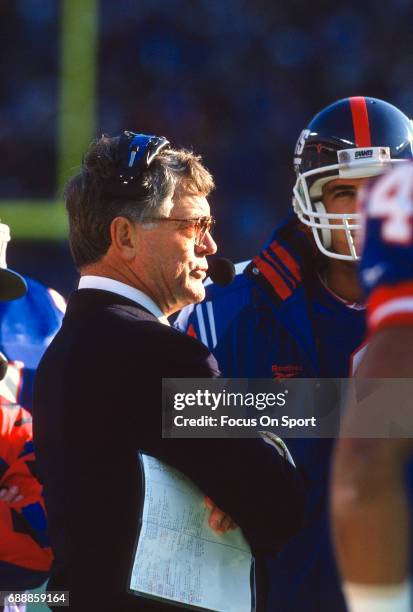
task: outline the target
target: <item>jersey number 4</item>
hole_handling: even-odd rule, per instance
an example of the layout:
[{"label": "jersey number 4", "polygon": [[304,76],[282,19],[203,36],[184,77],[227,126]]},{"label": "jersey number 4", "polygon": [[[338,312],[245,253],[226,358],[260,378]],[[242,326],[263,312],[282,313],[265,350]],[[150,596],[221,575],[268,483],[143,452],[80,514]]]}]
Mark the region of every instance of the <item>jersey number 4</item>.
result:
[{"label": "jersey number 4", "polygon": [[381,237],[384,242],[403,245],[410,245],[413,241],[413,164],[402,164],[379,179],[373,187],[368,197],[367,210],[368,218],[378,218],[382,219]]}]

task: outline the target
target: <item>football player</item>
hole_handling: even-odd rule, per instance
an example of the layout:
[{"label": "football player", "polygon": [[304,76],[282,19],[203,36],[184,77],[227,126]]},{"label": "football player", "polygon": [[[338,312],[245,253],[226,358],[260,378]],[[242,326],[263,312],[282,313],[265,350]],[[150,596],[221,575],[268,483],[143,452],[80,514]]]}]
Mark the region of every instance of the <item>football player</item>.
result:
[{"label": "football player", "polygon": [[10,230],[6,224],[0,223],[0,352],[0,442],[0,591],[22,591],[40,586],[48,577],[52,556],[47,534],[47,524],[41,486],[36,476],[33,443],[31,411],[32,403],[32,389],[35,371],[43,353],[60,326],[65,306],[64,298],[33,279],[26,278],[7,268],[6,257],[7,246],[10,239]]},{"label": "football player", "polygon": [[[342,437],[337,442],[332,482],[332,502],[333,524],[338,558],[350,612],[411,612],[413,603],[409,575],[409,516],[404,473],[405,464],[413,449],[412,439],[408,437],[394,438],[354,439]],[[368,346],[357,372],[357,378],[413,378],[413,164],[409,163],[395,168],[369,185],[362,197],[361,208],[363,218],[362,256],[360,266],[360,279],[368,299],[367,318],[369,333]],[[371,406],[373,418],[378,415],[381,405],[388,414],[395,413],[394,406],[407,404],[407,410],[411,413],[411,390],[400,383],[384,395],[386,389],[370,385],[370,393],[363,395],[364,405],[360,407],[356,400],[350,401],[347,410],[345,426],[355,431],[360,420]]]},{"label": "football player", "polygon": [[[177,322],[179,328],[198,337],[213,351],[224,377],[348,377],[358,357],[358,349],[365,335],[365,311],[360,284],[357,275],[355,233],[359,223],[356,207],[357,193],[367,179],[412,156],[413,131],[409,118],[391,104],[370,97],[354,97],[340,100],[324,109],[312,119],[298,139],[294,160],[296,182],[293,191],[293,211],[275,231],[260,253],[249,262],[238,264],[235,281],[227,287],[208,285],[205,302],[184,309]],[[309,496],[305,528],[268,563],[271,576],[269,609],[273,612],[344,612],[345,608],[329,536],[327,487],[332,445],[332,439],[290,439],[288,444],[297,465],[308,474]]]}]

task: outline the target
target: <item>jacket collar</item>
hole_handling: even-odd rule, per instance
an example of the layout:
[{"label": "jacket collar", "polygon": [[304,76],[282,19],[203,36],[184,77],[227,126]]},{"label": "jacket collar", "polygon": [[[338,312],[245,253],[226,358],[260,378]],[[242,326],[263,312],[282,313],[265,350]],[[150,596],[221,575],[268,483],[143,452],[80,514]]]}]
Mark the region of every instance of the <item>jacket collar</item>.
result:
[{"label": "jacket collar", "polygon": [[269,240],[259,254],[254,257],[245,272],[271,299],[273,303],[280,304],[290,298],[298,288],[314,278],[322,260],[312,237],[298,220],[295,214],[291,213],[284,222],[277,227]]},{"label": "jacket collar", "polygon": [[309,285],[313,282],[317,282],[317,271],[322,261],[322,257],[313,241],[312,237],[298,220],[293,212],[289,217],[275,229],[270,239],[261,251],[245,269],[245,273],[262,296],[275,317],[289,332],[300,346],[303,352],[303,357],[308,363],[308,367],[317,374],[318,368],[318,355],[311,322],[311,306],[308,294]]},{"label": "jacket collar", "polygon": [[141,305],[130,299],[115,293],[98,289],[83,288],[76,291],[71,294],[69,298],[65,317],[76,317],[79,315],[84,315],[103,308],[113,306],[120,306],[126,308],[140,317],[148,320],[155,321],[159,320],[152,313]]},{"label": "jacket collar", "polygon": [[115,293],[127,298],[140,305],[150,312],[162,323],[169,326],[169,322],[167,318],[156,303],[146,294],[140,290],[127,284],[105,276],[89,275],[85,275],[80,278],[78,289],[82,289],[86,288],[93,289],[99,289],[113,293]]}]

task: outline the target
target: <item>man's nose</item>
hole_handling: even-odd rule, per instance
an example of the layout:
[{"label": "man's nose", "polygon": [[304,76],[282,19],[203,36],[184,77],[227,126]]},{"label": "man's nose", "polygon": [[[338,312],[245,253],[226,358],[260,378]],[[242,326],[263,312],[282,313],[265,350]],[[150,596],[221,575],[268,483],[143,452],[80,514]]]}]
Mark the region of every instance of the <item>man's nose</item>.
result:
[{"label": "man's nose", "polygon": [[196,247],[197,251],[202,253],[202,255],[212,255],[216,253],[217,251],[217,245],[212,236],[210,232],[206,232],[204,238],[203,236],[202,244]]}]

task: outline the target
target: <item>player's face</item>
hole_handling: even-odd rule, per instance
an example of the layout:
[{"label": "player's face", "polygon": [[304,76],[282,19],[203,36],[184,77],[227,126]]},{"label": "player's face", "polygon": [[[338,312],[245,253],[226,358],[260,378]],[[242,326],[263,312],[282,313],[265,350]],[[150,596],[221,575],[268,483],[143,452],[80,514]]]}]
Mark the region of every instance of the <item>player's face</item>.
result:
[{"label": "player's face", "polygon": [[[368,179],[366,178],[361,178],[357,179],[335,179],[327,183],[323,188],[323,195],[322,199],[327,213],[336,214],[353,214],[357,212],[357,199],[359,191]],[[332,250],[340,254],[349,255],[350,253],[346,235],[344,230],[332,230]],[[341,220],[334,220],[329,220],[330,225],[341,223]]]},{"label": "player's face", "polygon": [[217,247],[210,233],[207,231],[199,244],[196,224],[187,220],[210,216],[210,208],[206,197],[187,192],[182,192],[175,195],[168,213],[162,216],[183,221],[159,221],[153,228],[148,230],[150,237],[150,248],[148,255],[152,276],[153,289],[151,293],[157,296],[157,302],[168,315],[189,304],[202,301],[205,296],[205,290],[203,284],[208,268],[206,256],[216,253]]}]

